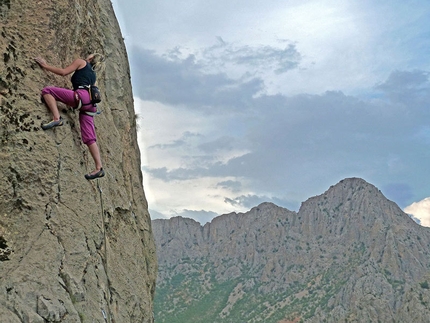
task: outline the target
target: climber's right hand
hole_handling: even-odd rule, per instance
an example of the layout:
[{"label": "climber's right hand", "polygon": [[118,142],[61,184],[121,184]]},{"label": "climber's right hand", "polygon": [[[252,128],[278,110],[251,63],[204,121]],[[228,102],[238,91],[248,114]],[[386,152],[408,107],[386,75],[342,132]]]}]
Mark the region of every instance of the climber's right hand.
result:
[{"label": "climber's right hand", "polygon": [[48,66],[47,65],[46,61],[42,58],[40,57],[36,57],[35,60],[40,66],[44,68],[44,67]]}]

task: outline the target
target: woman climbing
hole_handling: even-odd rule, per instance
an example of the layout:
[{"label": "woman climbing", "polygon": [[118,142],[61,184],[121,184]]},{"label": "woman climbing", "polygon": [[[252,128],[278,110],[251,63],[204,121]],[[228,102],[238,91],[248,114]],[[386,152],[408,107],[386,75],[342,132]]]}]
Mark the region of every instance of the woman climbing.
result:
[{"label": "woman climbing", "polygon": [[73,73],[71,79],[73,90],[56,87],[45,87],[42,91],[42,100],[51,112],[54,119],[50,122],[42,125],[42,129],[44,130],[63,125],[63,120],[59,112],[57,105],[57,101],[61,102],[73,108],[80,106],[79,119],[82,139],[83,143],[87,145],[95,164],[95,170],[84,176],[88,180],[104,177],[105,173],[102,167],[101,159],[99,149],[96,141],[96,137],[93,116],[85,112],[93,113],[97,111],[97,107],[90,102],[90,97],[88,89],[84,87],[91,85],[95,85],[96,79],[96,71],[103,71],[104,67],[104,57],[100,54],[95,53],[90,55],[85,59],[77,59],[71,64],[64,68],[60,68],[48,65],[44,59],[40,57],[35,58],[35,61],[44,69],[60,76],[65,76]]}]

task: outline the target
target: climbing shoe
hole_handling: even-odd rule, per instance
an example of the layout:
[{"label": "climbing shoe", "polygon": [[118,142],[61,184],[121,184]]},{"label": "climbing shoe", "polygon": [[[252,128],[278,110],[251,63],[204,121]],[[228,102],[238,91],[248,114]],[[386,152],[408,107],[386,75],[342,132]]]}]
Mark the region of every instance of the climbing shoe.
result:
[{"label": "climbing shoe", "polygon": [[86,174],[85,177],[87,180],[91,180],[105,176],[105,173],[102,167],[97,173],[93,174]]},{"label": "climbing shoe", "polygon": [[51,122],[44,124],[41,126],[43,130],[47,130],[53,128],[53,127],[62,126],[63,124],[63,120],[61,116],[59,120],[52,120]]}]

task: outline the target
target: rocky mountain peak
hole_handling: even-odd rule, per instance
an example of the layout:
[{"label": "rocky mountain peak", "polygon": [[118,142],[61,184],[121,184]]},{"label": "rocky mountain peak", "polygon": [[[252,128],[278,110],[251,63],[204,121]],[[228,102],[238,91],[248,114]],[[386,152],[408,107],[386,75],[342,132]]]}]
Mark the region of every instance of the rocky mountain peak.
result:
[{"label": "rocky mountain peak", "polygon": [[313,197],[304,202],[300,208],[299,213],[303,218],[303,224],[302,228],[309,234],[319,235],[323,234],[329,236],[334,235],[338,237],[347,232],[350,234],[349,239],[365,239],[364,233],[377,228],[396,226],[403,227],[414,227],[419,226],[405,214],[395,203],[390,201],[374,186],[359,178],[349,178],[341,181],[337,184],[329,188],[326,192],[321,195]]}]

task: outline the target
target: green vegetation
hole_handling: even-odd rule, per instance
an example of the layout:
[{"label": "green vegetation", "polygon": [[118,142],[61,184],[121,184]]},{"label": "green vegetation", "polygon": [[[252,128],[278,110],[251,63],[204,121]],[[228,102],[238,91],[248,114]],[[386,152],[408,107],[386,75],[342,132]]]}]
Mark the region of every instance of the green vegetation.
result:
[{"label": "green vegetation", "polygon": [[425,282],[420,283],[421,288],[425,289],[429,289],[429,284],[426,280]]},{"label": "green vegetation", "polygon": [[[307,281],[286,282],[283,289],[270,292],[264,292],[272,289],[270,283],[257,282],[259,275],[248,267],[242,269],[245,274],[238,279],[220,282],[216,278],[212,267],[208,267],[208,263],[202,264],[193,263],[193,267],[206,268],[206,272],[197,270],[185,275],[181,273],[173,276],[157,288],[155,299],[155,323],[162,323],[172,322],[179,323],[208,323],[240,323],[244,322],[251,323],[255,322],[276,323],[286,318],[294,319],[300,316],[302,321],[314,316],[318,309],[328,308],[329,301],[335,296],[346,283],[347,277],[341,268],[335,268],[328,270],[322,275],[314,276]],[[288,270],[296,272],[303,270],[303,266],[289,266]]]}]

